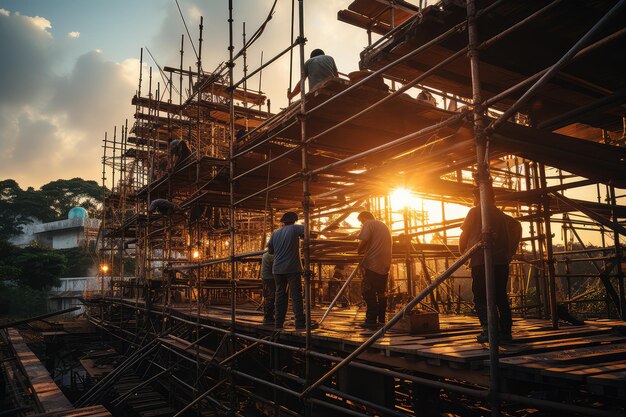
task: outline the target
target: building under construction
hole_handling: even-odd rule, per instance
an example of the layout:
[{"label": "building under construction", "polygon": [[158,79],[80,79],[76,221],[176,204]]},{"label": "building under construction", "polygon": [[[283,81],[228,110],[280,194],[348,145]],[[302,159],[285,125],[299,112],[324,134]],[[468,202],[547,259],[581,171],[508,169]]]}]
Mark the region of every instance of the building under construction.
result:
[{"label": "building under construction", "polygon": [[[626,30],[626,0],[565,1],[447,0],[429,6],[397,0],[355,0],[337,13],[338,20],[361,28],[369,41],[360,54],[359,71],[326,80],[311,91],[305,88],[304,0],[292,2],[292,39],[286,39],[282,52],[251,71],[245,61],[272,15],[274,4],[266,22],[237,51],[234,46],[236,9],[229,0],[230,59],[211,71],[183,66],[182,45],[180,65],[162,67],[141,75],[134,98],[135,120],[108,133],[104,141],[103,184],[108,186],[99,236],[101,289],[85,299],[88,320],[108,349],[119,356],[114,367],[91,377],[71,409],[106,407],[113,415],[169,416],[214,415],[320,416],[525,415],[626,416],[626,341],[623,257],[626,175],[626,57],[623,47]],[[464,266],[473,252],[482,248],[486,259],[493,253],[489,215],[483,217],[483,241],[461,254],[457,238],[476,185],[483,197],[492,183],[497,206],[523,223],[523,238],[510,269],[509,296],[514,316],[513,343],[499,344],[495,319],[489,321],[489,344],[475,342],[481,327],[473,311],[470,274]],[[301,246],[307,330],[298,332],[290,322],[282,331],[263,324],[260,260],[270,236],[284,211],[297,211],[306,231]],[[388,225],[394,237],[387,324],[372,332],[359,328],[365,312],[361,299],[356,213],[368,210]],[[249,88],[264,69],[289,53],[300,72],[301,97],[274,114],[263,92]],[[173,140],[185,142],[190,154],[172,155]],[[493,291],[488,290],[489,317],[495,317]],[[493,267],[486,267],[487,285],[494,285]],[[243,78],[234,78],[234,66],[244,67]]]}]

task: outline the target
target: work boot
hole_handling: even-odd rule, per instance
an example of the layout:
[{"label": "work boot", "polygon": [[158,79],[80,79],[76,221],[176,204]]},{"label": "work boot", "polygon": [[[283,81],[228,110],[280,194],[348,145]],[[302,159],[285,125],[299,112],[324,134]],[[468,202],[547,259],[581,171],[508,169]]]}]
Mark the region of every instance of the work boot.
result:
[{"label": "work boot", "polygon": [[[296,323],[296,331],[302,331],[306,330],[306,323]],[[315,320],[311,320],[310,325],[310,329],[313,330],[318,328],[319,327],[319,323]]]},{"label": "work boot", "polygon": [[478,335],[476,339],[478,343],[487,343],[489,340],[488,328],[485,326],[483,327],[482,328],[482,332]]},{"label": "work boot", "polygon": [[499,340],[504,343],[511,342],[513,339],[511,330],[504,330],[500,333]]},{"label": "work boot", "polygon": [[359,327],[366,329],[377,329],[382,326],[376,322],[370,322],[366,321],[366,322],[359,324]]}]

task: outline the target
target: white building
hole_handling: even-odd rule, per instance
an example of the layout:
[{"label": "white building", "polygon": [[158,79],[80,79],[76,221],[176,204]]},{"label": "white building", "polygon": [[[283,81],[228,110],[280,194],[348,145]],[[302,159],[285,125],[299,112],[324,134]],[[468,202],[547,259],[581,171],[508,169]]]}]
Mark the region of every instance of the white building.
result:
[{"label": "white building", "polygon": [[101,293],[102,288],[109,289],[110,277],[101,277],[83,277],[61,278],[60,286],[51,288],[49,296],[48,307],[50,311],[54,311],[66,309],[77,306],[82,308],[69,314],[72,316],[81,314],[84,310],[84,306],[82,305],[81,298],[88,297]]},{"label": "white building", "polygon": [[35,223],[22,225],[22,234],[10,240],[10,242],[17,246],[24,247],[29,245],[34,241],[43,246],[49,247],[53,249],[64,249],[80,247],[89,245],[90,241],[95,242],[100,224],[100,220],[89,218],[86,210],[81,207],[75,207],[70,210],[68,214],[68,219],[45,223]]},{"label": "white building", "polygon": [[[70,209],[67,219],[45,223],[33,223],[22,225],[22,234],[9,240],[13,244],[20,247],[30,246],[33,242],[54,249],[66,249],[82,247],[87,248],[91,242],[95,245],[101,220],[89,218],[86,210],[80,206]],[[82,305],[81,298],[101,291],[103,277],[82,277],[60,278],[61,285],[51,289],[48,304],[49,310],[53,311],[60,310]],[[104,288],[108,288],[110,279],[105,277]],[[84,307],[70,314],[77,315],[83,312]]]}]

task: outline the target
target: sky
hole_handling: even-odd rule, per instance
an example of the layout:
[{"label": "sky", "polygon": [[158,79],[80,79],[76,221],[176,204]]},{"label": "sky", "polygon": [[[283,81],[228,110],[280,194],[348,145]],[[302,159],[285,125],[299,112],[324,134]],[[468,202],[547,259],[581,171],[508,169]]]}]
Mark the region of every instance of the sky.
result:
[{"label": "sky", "polygon": [[[148,48],[154,59],[144,50],[144,72],[142,93],[148,90],[148,67],[153,67],[153,89],[160,80],[156,65],[179,67],[181,35],[185,36],[184,49],[185,67],[196,65],[196,59],[175,0],[0,0],[0,129],[0,179],[13,178],[24,188],[40,186],[55,179],[79,177],[101,181],[102,140],[106,131],[111,139],[114,126],[122,126],[127,118],[132,126],[132,96],[137,92],[141,48]],[[366,32],[336,20],[337,11],[348,6],[351,0],[305,1],[306,55],[314,48],[321,48],[335,58],[340,72],[347,73],[358,69],[359,53],[367,42]],[[228,57],[228,9],[226,0],[178,0],[196,50],[198,46],[200,16],[204,17],[202,67],[209,72]],[[290,44],[291,0],[278,0],[275,13],[264,34],[248,53],[248,69],[259,67],[262,53],[265,62]],[[260,26],[270,10],[273,0],[234,0],[235,48],[241,47],[244,21],[248,37]],[[286,93],[289,86],[289,53],[262,73],[262,89],[271,99],[273,113],[287,104]],[[299,77],[298,56],[294,55],[293,82]],[[242,62],[236,66],[236,77],[241,76]],[[258,88],[258,77],[251,81],[253,88]]]}]

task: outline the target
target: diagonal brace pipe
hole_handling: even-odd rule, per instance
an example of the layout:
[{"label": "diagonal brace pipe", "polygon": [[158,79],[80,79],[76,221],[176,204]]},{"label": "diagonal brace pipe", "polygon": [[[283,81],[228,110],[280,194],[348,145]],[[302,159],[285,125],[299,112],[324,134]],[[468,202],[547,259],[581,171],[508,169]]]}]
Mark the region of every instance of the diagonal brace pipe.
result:
[{"label": "diagonal brace pipe", "polygon": [[437,287],[455,272],[478,250],[482,247],[483,243],[478,242],[459,258],[454,263],[402,309],[381,328],[349,355],[308,387],[299,395],[300,399],[305,398],[314,390],[338,371],[356,358],[380,338],[394,325],[404,316],[408,313]]},{"label": "diagonal brace pipe", "polygon": [[610,220],[604,217],[592,210],[586,207],[582,204],[560,194],[555,192],[550,192],[549,194],[561,202],[583,213],[595,221],[612,230],[613,231],[626,236],[626,229],[618,223]]}]

